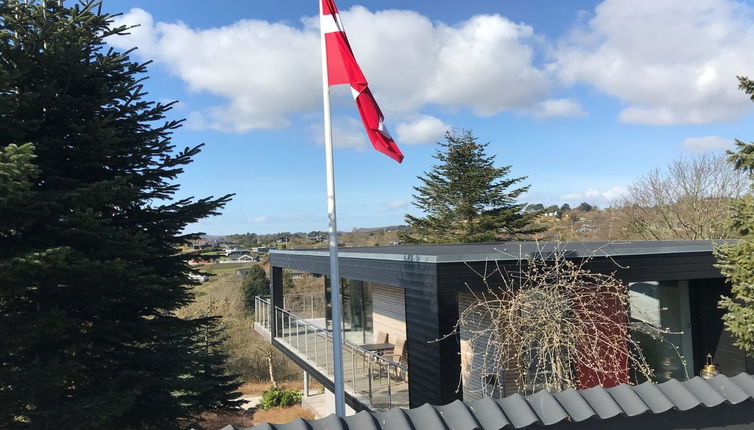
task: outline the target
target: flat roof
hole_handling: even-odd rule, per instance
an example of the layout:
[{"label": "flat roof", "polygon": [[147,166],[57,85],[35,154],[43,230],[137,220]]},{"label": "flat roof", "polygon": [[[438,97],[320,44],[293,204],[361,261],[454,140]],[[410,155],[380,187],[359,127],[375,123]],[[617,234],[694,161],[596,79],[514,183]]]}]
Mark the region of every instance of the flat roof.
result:
[{"label": "flat roof", "polygon": [[[378,260],[386,260],[440,263],[483,261],[512,261],[541,254],[551,254],[555,252],[562,252],[569,258],[634,256],[641,255],[703,253],[711,253],[716,245],[733,242],[729,240],[698,240],[692,241],[676,240],[674,241],[610,241],[572,242],[536,241],[438,245],[411,245],[339,248],[339,257]],[[277,254],[293,256],[313,256],[326,257],[330,254],[327,248],[315,249],[271,250],[269,254]]]}]

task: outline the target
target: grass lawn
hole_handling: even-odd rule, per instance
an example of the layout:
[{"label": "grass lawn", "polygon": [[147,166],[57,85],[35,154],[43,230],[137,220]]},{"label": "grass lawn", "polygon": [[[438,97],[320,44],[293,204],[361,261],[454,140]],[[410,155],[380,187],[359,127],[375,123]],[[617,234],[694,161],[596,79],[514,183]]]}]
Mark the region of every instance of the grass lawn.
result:
[{"label": "grass lawn", "polygon": [[251,267],[255,263],[217,263],[213,264],[208,264],[195,266],[201,271],[219,275],[220,274],[229,273],[233,273],[240,268],[247,268]]}]

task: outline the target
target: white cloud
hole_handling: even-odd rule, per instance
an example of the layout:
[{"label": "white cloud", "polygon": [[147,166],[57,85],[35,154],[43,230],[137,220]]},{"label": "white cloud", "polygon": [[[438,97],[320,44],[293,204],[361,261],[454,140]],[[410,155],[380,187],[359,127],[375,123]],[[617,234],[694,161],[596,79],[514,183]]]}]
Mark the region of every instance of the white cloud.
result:
[{"label": "white cloud", "polygon": [[431,143],[436,141],[443,136],[446,131],[453,128],[438,118],[427,115],[422,115],[412,121],[399,124],[396,129],[397,133],[396,137],[398,144],[420,144]]},{"label": "white cloud", "polygon": [[588,114],[578,102],[569,98],[563,99],[550,99],[539,103],[531,110],[531,114],[537,118],[543,119],[559,117],[572,118],[586,117]]},{"label": "white cloud", "polygon": [[[549,91],[548,73],[533,65],[534,52],[530,45],[535,36],[531,27],[514,23],[499,15],[479,15],[453,26],[431,20],[415,12],[404,10],[371,11],[361,6],[355,6],[341,13],[354,51],[389,122],[392,114],[417,114],[424,105],[434,104],[455,109],[468,109],[480,115],[490,115],[506,110],[525,110],[543,100]],[[171,23],[155,22],[150,14],[141,9],[133,9],[118,19],[118,23],[141,24],[130,36],[112,38],[111,43],[122,50],[139,45],[138,54],[168,69],[186,83],[190,89],[219,96],[227,102],[193,114],[192,126],[234,132],[287,126],[291,115],[319,110],[321,85],[318,18],[302,17],[302,26],[256,20],[242,20],[224,27],[197,29],[180,22]]]},{"label": "white cloud", "polygon": [[719,150],[728,148],[732,146],[733,142],[731,139],[727,139],[719,136],[706,136],[702,137],[690,137],[684,140],[681,145],[687,150],[695,152],[703,152]]},{"label": "white cloud", "polygon": [[606,190],[602,190],[591,188],[583,192],[571,193],[560,196],[560,199],[565,201],[574,202],[586,201],[590,203],[609,203],[618,199],[627,193],[627,188],[620,186],[614,186]]},{"label": "white cloud", "polygon": [[[336,148],[348,148],[362,151],[371,146],[364,129],[363,123],[358,119],[347,116],[337,116],[332,118],[332,132],[333,146]],[[313,140],[324,146],[324,137],[323,128],[321,123],[314,123],[309,126],[310,133],[314,136]]]},{"label": "white cloud", "polygon": [[662,125],[689,123],[706,123],[736,119],[750,111],[752,103],[747,96],[737,89],[736,76],[750,74],[754,67],[754,12],[750,6],[731,0],[606,0],[597,6],[591,20],[578,27],[559,43],[552,67],[567,84],[586,82],[627,104],[618,117],[622,122]]},{"label": "white cloud", "polygon": [[382,204],[381,211],[385,212],[389,212],[401,210],[406,209],[409,205],[409,200],[392,200]]},{"label": "white cloud", "polygon": [[269,221],[270,219],[270,217],[266,216],[256,216],[258,217],[253,217],[250,221],[253,223],[265,223]]}]

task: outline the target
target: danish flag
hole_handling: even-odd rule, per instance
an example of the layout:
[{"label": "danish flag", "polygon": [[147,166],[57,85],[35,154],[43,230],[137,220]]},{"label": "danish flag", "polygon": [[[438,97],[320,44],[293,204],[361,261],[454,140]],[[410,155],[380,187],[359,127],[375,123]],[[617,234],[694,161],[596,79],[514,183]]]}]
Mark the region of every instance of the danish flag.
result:
[{"label": "danish flag", "polygon": [[325,38],[328,78],[328,85],[350,84],[357,107],[368,136],[375,149],[387,155],[400,163],[404,157],[384,125],[384,117],[369,88],[366,79],[356,61],[346,35],[336,7],[333,0],[322,0],[322,14],[320,18],[321,28]]}]

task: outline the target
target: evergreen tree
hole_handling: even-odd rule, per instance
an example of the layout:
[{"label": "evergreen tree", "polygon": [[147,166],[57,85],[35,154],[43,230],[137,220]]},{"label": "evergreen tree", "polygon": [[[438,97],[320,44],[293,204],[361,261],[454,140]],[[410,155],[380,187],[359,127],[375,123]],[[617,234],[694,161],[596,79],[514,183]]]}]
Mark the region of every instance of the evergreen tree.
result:
[{"label": "evergreen tree", "polygon": [[406,215],[409,231],[400,233],[401,241],[408,243],[459,243],[482,242],[523,238],[542,229],[530,225],[539,212],[523,212],[525,204],[516,203],[516,199],[530,187],[526,186],[510,189],[526,177],[507,178],[512,166],[494,167],[494,157],[486,154],[487,144],[480,144],[470,131],[445,133],[445,140],[437,143],[441,146],[433,157],[439,162],[419,180],[424,184],[414,188],[416,192],[413,204],[424,212],[425,218]]},{"label": "evergreen tree", "polygon": [[250,311],[254,309],[254,304],[255,296],[265,296],[269,295],[270,289],[269,281],[265,272],[261,265],[255,264],[250,268],[243,281],[242,287],[245,300],[246,308]]},{"label": "evergreen tree", "polygon": [[105,47],[105,40],[127,30],[112,27],[112,17],[101,13],[97,2],[81,1],[68,8],[62,1],[0,0],[0,280],[0,429],[112,429],[180,428],[181,421],[207,409],[235,406],[232,378],[223,373],[224,356],[217,352],[216,320],[210,317],[181,320],[174,312],[191,301],[188,255],[179,255],[179,247],[200,236],[182,233],[187,225],[218,211],[231,197],[173,200],[179,185],[174,181],[199,150],[199,146],[176,151],[169,136],[181,123],[164,119],[170,106],[145,100],[142,85],[146,65],[132,62],[126,54]]},{"label": "evergreen tree", "polygon": [[[731,209],[731,228],[741,239],[735,243],[717,247],[716,254],[719,268],[732,287],[732,297],[722,297],[719,306],[726,311],[723,317],[725,328],[733,335],[736,345],[749,353],[754,352],[754,296],[754,198],[750,193],[733,201]],[[733,163],[735,168],[746,172],[754,179],[754,142],[746,143],[736,139],[736,152],[729,151],[729,161]],[[744,77],[739,77],[739,88],[749,94],[754,102],[754,81]]]}]

